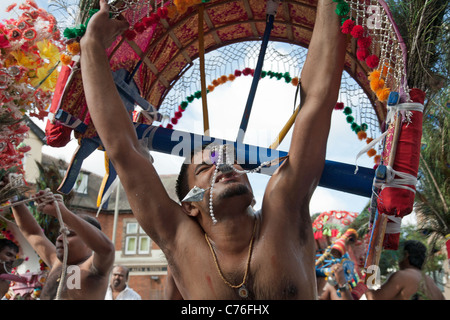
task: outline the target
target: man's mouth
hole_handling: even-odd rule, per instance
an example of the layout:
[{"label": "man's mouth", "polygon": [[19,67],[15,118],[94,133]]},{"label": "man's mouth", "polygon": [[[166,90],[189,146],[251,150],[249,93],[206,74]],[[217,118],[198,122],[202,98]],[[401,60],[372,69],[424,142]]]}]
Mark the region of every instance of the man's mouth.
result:
[{"label": "man's mouth", "polygon": [[224,182],[235,181],[237,176],[234,173],[220,174],[216,177],[215,183],[222,182]]}]

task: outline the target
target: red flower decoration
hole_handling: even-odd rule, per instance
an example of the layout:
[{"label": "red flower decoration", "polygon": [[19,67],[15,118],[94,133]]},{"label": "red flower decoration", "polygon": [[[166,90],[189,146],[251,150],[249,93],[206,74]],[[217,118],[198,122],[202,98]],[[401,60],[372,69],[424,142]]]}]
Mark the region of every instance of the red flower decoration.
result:
[{"label": "red flower decoration", "polygon": [[366,59],[366,63],[369,68],[373,68],[372,69],[377,67],[379,63],[379,58],[375,55],[369,55]]},{"label": "red flower decoration", "polygon": [[369,56],[369,50],[366,48],[358,48],[357,53],[356,51],[357,58],[358,60],[363,61]]},{"label": "red flower decoration", "polygon": [[355,25],[353,20],[349,19],[347,20],[345,20],[342,25],[341,28],[342,33],[346,34],[350,34],[352,30]]},{"label": "red flower decoration", "polygon": [[344,103],[340,102],[337,102],[334,108],[336,110],[343,110],[344,108]]},{"label": "red flower decoration", "polygon": [[372,42],[372,38],[370,37],[362,37],[357,40],[357,44],[359,48],[369,48]]},{"label": "red flower decoration", "polygon": [[135,39],[137,34],[136,33],[134,30],[126,30],[123,34],[126,39],[130,41],[134,40]]},{"label": "red flower decoration", "polygon": [[352,28],[351,33],[352,36],[357,39],[360,38],[364,35],[364,29],[361,25],[357,25]]}]

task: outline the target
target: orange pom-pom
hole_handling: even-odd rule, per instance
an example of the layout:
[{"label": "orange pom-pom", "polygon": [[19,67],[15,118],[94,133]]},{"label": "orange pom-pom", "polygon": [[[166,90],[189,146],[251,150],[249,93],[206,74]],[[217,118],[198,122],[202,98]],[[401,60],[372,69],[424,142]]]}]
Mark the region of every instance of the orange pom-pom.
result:
[{"label": "orange pom-pom", "polygon": [[221,83],[226,83],[228,81],[228,77],[226,75],[222,75],[220,78]]},{"label": "orange pom-pom", "polygon": [[291,81],[292,85],[297,86],[298,86],[299,82],[299,78],[297,77],[293,78]]},{"label": "orange pom-pom", "polygon": [[216,87],[220,85],[220,82],[216,79],[212,81],[212,84]]},{"label": "orange pom-pom", "polygon": [[365,131],[361,130],[359,131],[358,131],[357,135],[359,140],[362,140],[367,138],[367,133]]},{"label": "orange pom-pom", "polygon": [[64,66],[65,65],[69,65],[71,63],[72,59],[72,57],[66,54],[61,54],[60,59]]},{"label": "orange pom-pom", "polygon": [[373,141],[373,138],[370,137],[366,139],[366,143],[368,144]]},{"label": "orange pom-pom", "polygon": [[228,80],[230,81],[234,81],[236,78],[237,77],[233,74],[231,74],[228,76]]},{"label": "orange pom-pom", "polygon": [[80,53],[80,44],[77,42],[68,43],[66,47],[70,54],[71,53],[72,55],[76,55]]},{"label": "orange pom-pom", "polygon": [[370,86],[372,90],[373,91],[375,92],[383,88],[385,84],[385,81],[383,79],[375,78],[377,79],[372,79],[370,82]]},{"label": "orange pom-pom", "polygon": [[177,10],[176,6],[175,5],[171,5],[167,7],[168,11],[167,15],[168,17],[168,18],[172,19],[176,16],[178,11]]},{"label": "orange pom-pom", "polygon": [[374,70],[373,72],[369,73],[368,80],[371,81],[374,79],[380,79],[381,74],[380,70]]},{"label": "orange pom-pom", "polygon": [[374,158],[374,163],[376,164],[380,164],[381,160],[381,155],[376,155]]},{"label": "orange pom-pom", "polygon": [[390,93],[390,89],[388,88],[384,88],[377,91],[376,92],[377,97],[381,102],[385,102],[388,98]]},{"label": "orange pom-pom", "polygon": [[210,85],[209,84],[207,88],[209,91],[210,92],[214,91],[215,87],[216,86]]},{"label": "orange pom-pom", "polygon": [[367,155],[370,157],[374,157],[372,156],[376,155],[376,150],[372,148],[373,149],[370,149],[367,153]]}]

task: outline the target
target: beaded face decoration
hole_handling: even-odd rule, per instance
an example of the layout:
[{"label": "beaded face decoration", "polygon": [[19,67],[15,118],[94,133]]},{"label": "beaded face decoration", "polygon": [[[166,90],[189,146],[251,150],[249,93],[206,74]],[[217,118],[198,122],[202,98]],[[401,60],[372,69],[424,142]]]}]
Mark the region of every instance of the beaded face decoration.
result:
[{"label": "beaded face decoration", "polygon": [[[213,191],[217,175],[219,171],[224,174],[227,174],[233,172],[240,174],[259,172],[264,167],[272,166],[273,161],[267,161],[262,163],[254,169],[250,170],[239,170],[234,166],[235,160],[235,156],[234,147],[231,145],[221,145],[217,146],[214,146],[209,149],[209,159],[212,164],[216,166],[211,181],[211,186],[205,189],[197,186],[194,186],[181,202],[196,202],[203,201],[204,195],[210,189],[209,200],[209,207],[210,215],[214,225],[218,222],[214,214],[213,199]],[[282,159],[277,159],[276,162],[277,163]]]}]

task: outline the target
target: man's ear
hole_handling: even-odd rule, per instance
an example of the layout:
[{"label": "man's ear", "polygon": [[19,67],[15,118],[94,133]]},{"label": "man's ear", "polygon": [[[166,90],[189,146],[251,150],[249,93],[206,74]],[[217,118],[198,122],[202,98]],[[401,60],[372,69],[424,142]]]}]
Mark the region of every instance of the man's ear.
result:
[{"label": "man's ear", "polygon": [[198,206],[194,203],[196,202],[182,202],[181,204],[183,212],[189,216],[193,217],[197,216],[200,212]]}]

